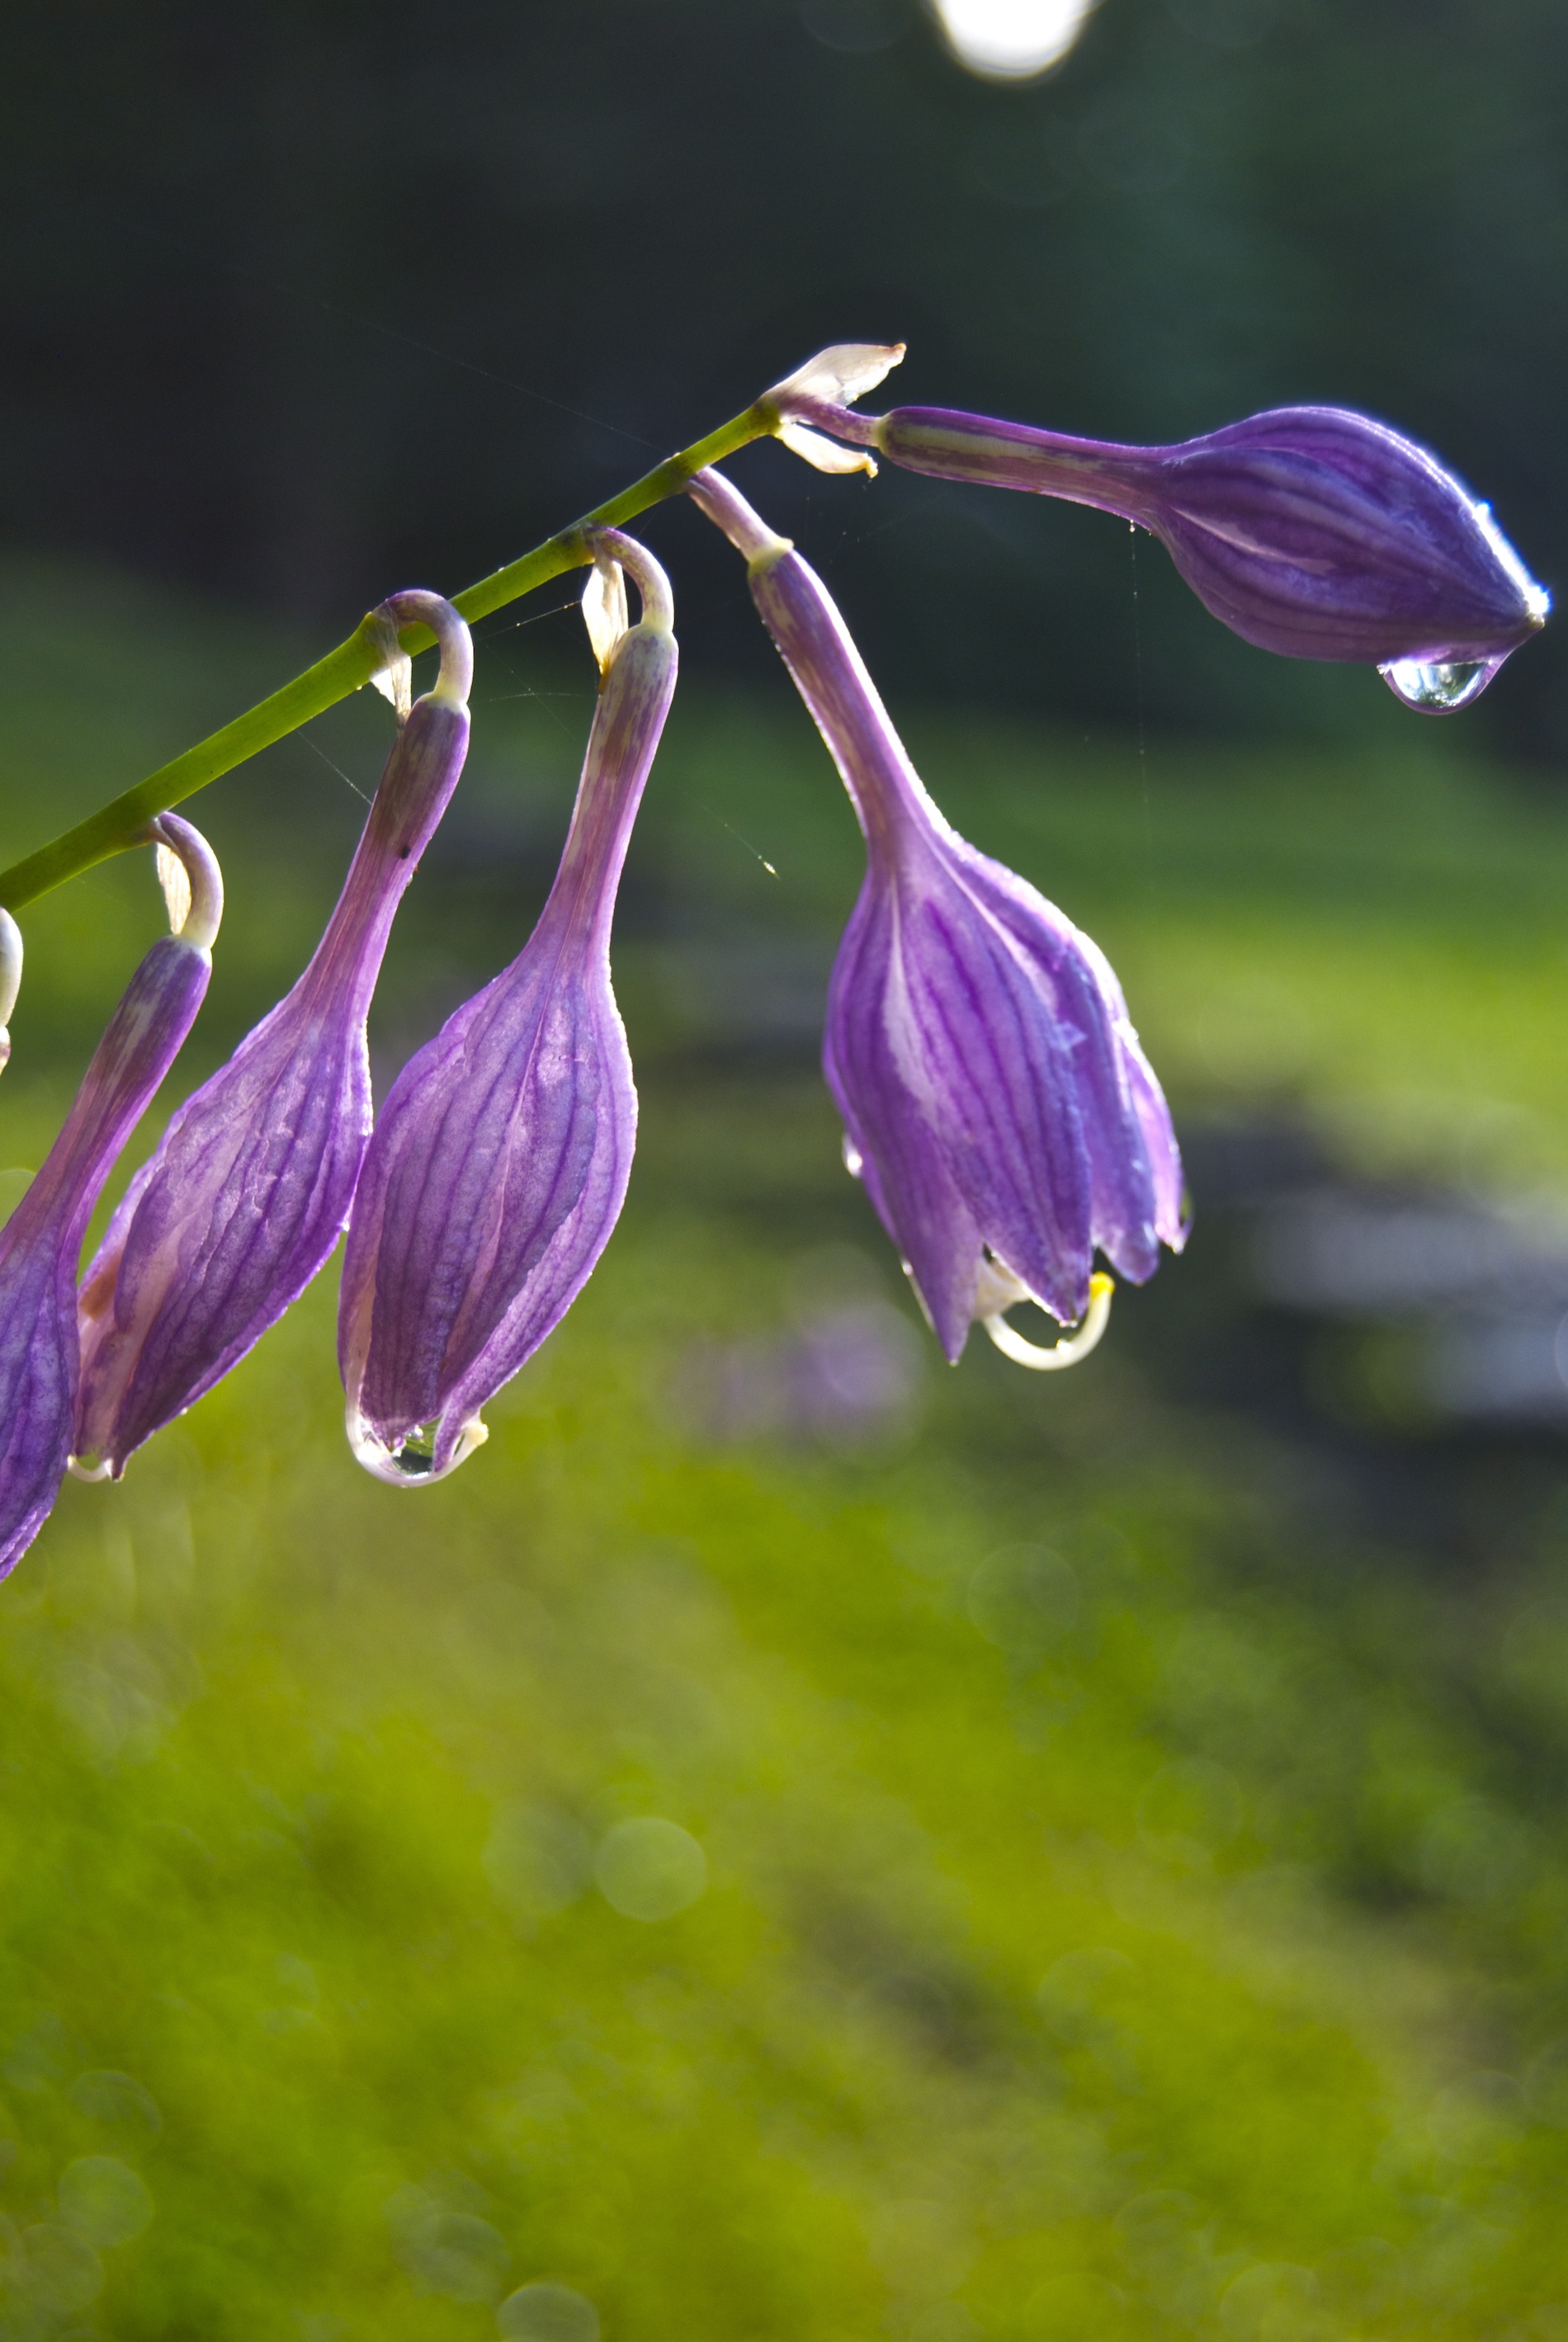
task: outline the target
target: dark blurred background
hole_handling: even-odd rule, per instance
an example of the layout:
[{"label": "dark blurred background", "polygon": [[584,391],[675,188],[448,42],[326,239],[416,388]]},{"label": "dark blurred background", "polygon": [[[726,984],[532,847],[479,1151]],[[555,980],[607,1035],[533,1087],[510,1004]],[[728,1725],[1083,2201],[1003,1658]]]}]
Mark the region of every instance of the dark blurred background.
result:
[{"label": "dark blurred background", "polygon": [[[0,528],[12,542],[112,555],[133,569],[341,629],[391,586],[416,579],[451,589],[524,550],[833,339],[907,339],[896,398],[973,406],[1097,435],[1173,440],[1280,402],[1360,405],[1431,444],[1479,490],[1549,586],[1563,574],[1568,469],[1561,431],[1568,15],[1549,0],[1104,0],[1054,75],[1005,85],[963,70],[916,0],[619,0],[592,12],[534,1],[262,0],[245,9],[66,1],[10,16],[0,120],[5,245]],[[871,487],[821,483],[771,449],[744,464],[774,515],[830,570],[886,681],[1035,712],[1260,732],[1353,728],[1365,678],[1262,661],[1209,624],[1153,548],[1130,545],[1094,515],[892,476]],[[655,542],[680,545],[684,639],[742,674],[766,658],[721,553],[681,514],[650,524]],[[1494,746],[1541,761],[1568,747],[1568,653],[1554,635],[1517,663],[1478,721]]]}]

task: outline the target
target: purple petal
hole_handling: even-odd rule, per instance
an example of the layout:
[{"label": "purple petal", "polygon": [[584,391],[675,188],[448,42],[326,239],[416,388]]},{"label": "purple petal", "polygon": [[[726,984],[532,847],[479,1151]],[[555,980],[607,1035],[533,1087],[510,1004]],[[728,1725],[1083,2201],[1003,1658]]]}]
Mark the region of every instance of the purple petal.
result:
[{"label": "purple petal", "polygon": [[83,1381],[76,1442],[79,1453],[108,1456],[118,1471],[136,1447],[221,1379],[314,1277],[334,1249],[346,1216],[371,1124],[371,1094],[364,1030],[340,1016],[324,1023],[295,993],[268,1015],[225,1066],[177,1111],[157,1152],[123,1198],[83,1283]]},{"label": "purple petal", "polygon": [[954,1362],[962,1354],[972,1320],[983,1240],[924,1104],[902,1079],[885,1011],[893,974],[893,923],[881,892],[869,876],[837,956],[830,988],[823,1060],[824,1077],[845,1126],[850,1162],[900,1254],[946,1356]]},{"label": "purple petal", "polygon": [[[1154,1166],[1134,1092],[1133,1059],[1150,1084],[1154,1084],[1128,1017],[1121,987],[1103,952],[1052,904],[1015,874],[965,845],[960,865],[975,900],[1030,962],[1046,1016],[1055,1029],[1070,1036],[1072,1086],[1077,1104],[1089,1185],[1089,1237],[1126,1279],[1142,1283],[1155,1272],[1161,1238]],[[1087,1265],[1083,1282],[1074,1287],[1080,1299],[1070,1315],[1079,1316],[1087,1299]],[[1164,1149],[1174,1161],[1176,1150],[1166,1116]],[[1034,1286],[1024,1269],[1014,1271]]]},{"label": "purple petal", "polygon": [[0,1453],[0,1577],[6,1576],[34,1540],[56,1499],[70,1453],[73,1402],[77,1366],[75,1318],[75,1260],[67,1265],[57,1243],[47,1241],[25,1248],[0,1251],[0,1420],[5,1427]]}]

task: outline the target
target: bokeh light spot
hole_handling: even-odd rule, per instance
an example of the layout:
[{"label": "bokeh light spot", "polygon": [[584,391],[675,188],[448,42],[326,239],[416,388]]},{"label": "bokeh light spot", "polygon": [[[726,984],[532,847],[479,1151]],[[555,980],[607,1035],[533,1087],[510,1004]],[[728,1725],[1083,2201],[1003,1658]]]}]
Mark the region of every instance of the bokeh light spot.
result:
[{"label": "bokeh light spot", "polygon": [[106,2127],[152,2137],[162,2129],[162,2119],[157,2105],[145,2086],[127,2074],[110,2069],[95,2069],[81,2074],[72,2085],[68,2095],[77,2112]]},{"label": "bokeh light spot", "polygon": [[934,9],[948,44],[960,63],[974,74],[995,80],[1021,80],[1042,74],[1063,60],[1075,43],[1095,0],[933,0]]},{"label": "bokeh light spot", "polygon": [[83,2312],[103,2289],[103,2271],[95,2251],[73,2230],[48,2223],[27,2227],[20,2238],[21,2249],[7,2270],[8,2288],[32,2319],[12,2330],[34,2333],[54,2331],[54,2320]]},{"label": "bokeh light spot", "polygon": [[72,2163],[60,2177],[58,2192],[61,2218],[93,2247],[105,2247],[126,2242],[143,2232],[154,2216],[153,2197],[137,2174],[116,2157],[89,2155]]},{"label": "bokeh light spot", "polygon": [[399,2190],[386,2204],[385,2212],[396,2257],[427,2291],[458,2301],[479,2303],[494,2300],[501,2290],[511,2257],[505,2240],[491,2223],[471,2212],[456,2210],[423,2188],[408,2187]]},{"label": "bokeh light spot", "polygon": [[967,1597],[968,1615],[978,1631],[999,1647],[1026,1656],[1038,1655],[1048,1646],[1069,1635],[1080,1613],[1079,1586],[1072,1566],[1048,1547],[1035,1545],[1017,1545],[999,1549],[981,1562],[971,1579]]},{"label": "bokeh light spot", "polygon": [[550,2282],[534,2282],[519,2288],[501,2304],[496,2314],[497,2327],[507,2342],[599,2342],[601,2329],[599,2317],[591,2300],[568,2287]]},{"label": "bokeh light spot", "polygon": [[622,1915],[650,1923],[674,1916],[698,1901],[707,1884],[707,1859],[696,1840],[678,1826],[660,1817],[632,1817],[612,1828],[602,1841],[595,1862],[595,1880],[604,1899]]}]

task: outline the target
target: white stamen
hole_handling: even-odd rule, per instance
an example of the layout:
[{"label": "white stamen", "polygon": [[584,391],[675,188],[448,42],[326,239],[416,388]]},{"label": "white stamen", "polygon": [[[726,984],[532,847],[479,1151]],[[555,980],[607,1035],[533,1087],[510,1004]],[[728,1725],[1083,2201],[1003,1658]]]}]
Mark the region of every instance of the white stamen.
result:
[{"label": "white stamen", "polygon": [[1107,1326],[1114,1280],[1107,1274],[1097,1272],[1091,1277],[1089,1306],[1078,1329],[1048,1347],[1031,1343],[1009,1326],[1001,1311],[985,1317],[981,1321],[993,1344],[1011,1361],[1034,1371],[1057,1371],[1077,1364],[1098,1345]]}]

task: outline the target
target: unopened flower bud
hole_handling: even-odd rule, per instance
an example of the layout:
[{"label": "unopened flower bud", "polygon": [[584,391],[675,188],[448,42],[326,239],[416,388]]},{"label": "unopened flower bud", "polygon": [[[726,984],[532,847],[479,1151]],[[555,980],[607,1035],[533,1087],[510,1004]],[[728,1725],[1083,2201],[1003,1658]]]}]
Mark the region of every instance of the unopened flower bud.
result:
[{"label": "unopened flower bud", "polygon": [[430,593],[406,592],[382,606],[390,629],[422,621],[438,635],[442,663],[436,683],[403,720],[338,904],[311,962],[291,992],[244,1040],[232,1058],[177,1110],[156,1153],[131,1184],[81,1285],[82,1364],[75,1446],[85,1468],[120,1474],[130,1453],[225,1376],[315,1277],[328,1258],[345,1226],[372,1122],[365,1020],[397,905],[454,788],[466,755],[472,653],[467,628],[451,606]]},{"label": "unopened flower bud", "polygon": [[[351,1446],[365,1466],[392,1485],[424,1485],[447,1474],[486,1436],[480,1409],[557,1325],[590,1274],[614,1227],[626,1191],[635,1136],[636,1100],[624,1032],[612,991],[608,949],[615,892],[632,827],[674,689],[677,662],[668,583],[655,560],[630,539],[605,529],[597,541],[605,573],[586,601],[603,676],[570,829],[556,881],[533,936],[518,958],[463,1007],[403,1069],[379,1116],[354,1206],[341,1290],[339,1346]],[[640,623],[620,632],[617,578],[624,569],[643,597]]]},{"label": "unopened flower bud", "polygon": [[1277,409],[1173,446],[1121,446],[943,409],[897,408],[880,417],[844,416],[833,427],[906,468],[935,476],[1016,488],[1099,506],[1147,528],[1164,543],[1180,572],[1210,611],[1252,644],[1290,656],[1375,664],[1399,696],[1413,706],[1441,714],[1474,700],[1510,653],[1543,626],[1550,605],[1491,515],[1429,452],[1380,422],[1332,406]]},{"label": "unopened flower bud", "polygon": [[[833,602],[808,564],[764,525],[720,474],[703,472],[689,492],[748,557],[752,595],[847,787],[867,842],[867,876],[838,954],[830,986],[823,1068],[845,1126],[845,1157],[893,1238],[947,1356],[956,1361],[976,1320],[1009,1355],[1031,1365],[1064,1366],[1092,1348],[1103,1326],[1110,1281],[1092,1274],[1095,1247],[1134,1283],[1154,1274],[1161,1244],[1182,1246],[1181,1167],[1164,1098],[1137,1041],[1115,976],[1097,946],[1021,877],[978,852],[948,826],[920,781]],[[1032,1298],[1064,1323],[1086,1321],[1072,1343],[1038,1352],[1004,1322],[1008,1307]]]},{"label": "unopened flower bud", "polygon": [[[155,942],[133,976],[100,1042],[61,1132],[0,1233],[0,1576],[6,1574],[30,1544],[55,1502],[70,1453],[79,1366],[75,1278],[83,1235],[105,1182],[190,1029],[209,981],[215,915],[199,936],[175,935]],[[221,882],[211,849],[189,824],[168,813],[153,825],[153,837],[183,864],[204,906],[221,906]]]}]

